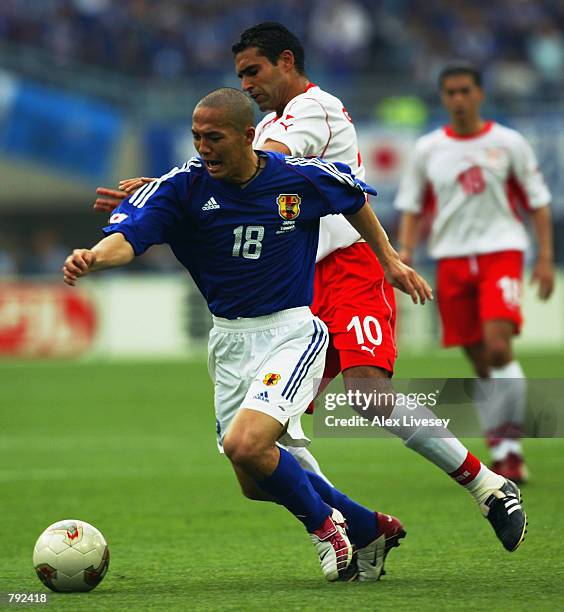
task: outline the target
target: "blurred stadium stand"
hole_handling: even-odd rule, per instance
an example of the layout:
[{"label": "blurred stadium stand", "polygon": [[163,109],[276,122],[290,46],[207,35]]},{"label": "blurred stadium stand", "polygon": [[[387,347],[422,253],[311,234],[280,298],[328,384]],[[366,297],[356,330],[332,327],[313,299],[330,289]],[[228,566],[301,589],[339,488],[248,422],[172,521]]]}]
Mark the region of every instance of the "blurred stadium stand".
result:
[{"label": "blurred stadium stand", "polygon": [[[189,124],[192,106],[205,92],[222,85],[237,86],[230,48],[244,28],[264,20],[281,21],[300,36],[306,46],[306,66],[310,79],[343,98],[357,125],[368,176],[379,188],[378,212],[393,236],[397,217],[391,207],[401,169],[416,135],[445,121],[436,92],[437,75],[444,62],[455,57],[468,59],[483,68],[488,99],[485,114],[520,129],[532,143],[553,193],[558,262],[564,263],[564,8],[563,0],[428,0],[424,3],[405,0],[287,0],[283,2],[208,0],[2,0],[0,8],[0,280],[58,273],[65,252],[74,246],[94,243],[104,219],[90,211],[96,184],[116,184],[118,177],[159,174],[191,155]],[[155,249],[135,263],[134,269],[165,274],[179,269],[165,249]],[[191,337],[201,337],[207,321],[198,298],[189,297],[187,309],[192,313],[186,327]]]},{"label": "blurred stadium stand", "polygon": [[0,9],[0,34],[3,62],[22,74],[103,97],[122,106],[163,114],[162,89],[172,94],[165,97],[165,109],[182,113],[185,99],[174,94],[207,87],[233,81],[230,45],[245,27],[263,20],[280,20],[301,37],[307,47],[309,68],[330,89],[347,87],[347,102],[356,113],[369,115],[374,99],[391,91],[434,97],[436,76],[445,57],[462,56],[484,68],[491,95],[516,105],[528,100],[544,102],[562,100],[561,86],[564,73],[564,4],[559,0],[431,0],[421,3],[404,0],[319,0],[315,1],[287,0],[282,3],[266,3],[260,0],[245,0],[235,3],[224,0],[127,0],[117,3],[110,0],[3,0]]}]

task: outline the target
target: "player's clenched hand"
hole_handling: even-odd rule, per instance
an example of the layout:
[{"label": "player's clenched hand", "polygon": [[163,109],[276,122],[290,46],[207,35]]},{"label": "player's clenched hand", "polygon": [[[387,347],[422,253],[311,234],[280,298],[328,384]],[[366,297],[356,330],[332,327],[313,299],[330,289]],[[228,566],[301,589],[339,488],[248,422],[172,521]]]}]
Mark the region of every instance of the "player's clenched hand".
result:
[{"label": "player's clenched hand", "polygon": [[541,300],[545,300],[549,298],[554,289],[555,279],[554,266],[551,260],[547,259],[538,259],[533,270],[531,278],[531,284],[538,283],[538,295]]},{"label": "player's clenched hand", "polygon": [[130,195],[144,185],[148,183],[153,182],[157,180],[156,178],[142,177],[138,177],[136,178],[120,180],[119,184],[119,188],[127,193],[127,195]]},{"label": "player's clenched hand", "polygon": [[397,255],[384,265],[386,280],[393,286],[410,295],[414,304],[420,303],[424,305],[427,299],[432,300],[433,296],[432,290],[428,283],[413,269],[402,262]]},{"label": "player's clenched hand", "polygon": [[103,187],[99,187],[95,190],[98,195],[104,197],[97,197],[93,207],[95,211],[106,213],[112,213],[117,206],[129,195],[127,192]]},{"label": "player's clenched hand", "polygon": [[75,249],[66,259],[63,268],[62,268],[64,281],[67,285],[74,286],[79,277],[87,275],[96,261],[96,256],[93,251],[86,249]]}]

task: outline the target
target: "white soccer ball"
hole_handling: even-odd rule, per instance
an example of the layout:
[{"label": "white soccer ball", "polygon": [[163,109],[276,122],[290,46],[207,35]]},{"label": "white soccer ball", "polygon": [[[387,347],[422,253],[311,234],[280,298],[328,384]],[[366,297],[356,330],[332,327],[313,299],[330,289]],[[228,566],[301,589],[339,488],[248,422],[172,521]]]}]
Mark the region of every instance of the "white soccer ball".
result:
[{"label": "white soccer ball", "polygon": [[106,574],[109,564],[109,551],[106,541],[101,532],[88,523],[79,520],[67,519],[50,525],[40,536],[35,545],[33,556],[33,564],[39,579],[53,591],[64,592],[90,591],[98,585]]}]

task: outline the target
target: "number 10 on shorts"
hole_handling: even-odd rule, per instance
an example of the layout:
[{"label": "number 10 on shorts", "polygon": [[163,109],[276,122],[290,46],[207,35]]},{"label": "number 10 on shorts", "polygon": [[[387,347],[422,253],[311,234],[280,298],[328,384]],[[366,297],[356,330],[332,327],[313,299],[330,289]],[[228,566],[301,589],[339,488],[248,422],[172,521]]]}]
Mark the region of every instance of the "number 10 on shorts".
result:
[{"label": "number 10 on shorts", "polygon": [[357,343],[360,345],[364,345],[366,341],[378,347],[382,342],[382,332],[381,325],[375,317],[371,316],[365,316],[361,324],[360,317],[357,315],[352,318],[347,327],[347,331],[354,329],[356,336]]}]

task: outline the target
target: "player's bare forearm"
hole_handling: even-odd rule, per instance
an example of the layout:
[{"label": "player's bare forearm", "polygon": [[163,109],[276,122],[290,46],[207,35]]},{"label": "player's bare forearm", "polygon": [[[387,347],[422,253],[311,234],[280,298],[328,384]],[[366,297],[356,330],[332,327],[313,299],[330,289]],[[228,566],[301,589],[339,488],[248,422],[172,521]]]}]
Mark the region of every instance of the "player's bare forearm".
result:
[{"label": "player's bare forearm", "polygon": [[421,215],[409,212],[404,212],[401,216],[398,235],[399,245],[399,254],[402,261],[410,266],[413,254],[418,244],[419,232],[421,221]]},{"label": "player's bare forearm", "polygon": [[545,206],[532,211],[531,216],[538,244],[537,255],[539,259],[553,260],[553,248],[552,225],[550,206]]},{"label": "player's bare forearm", "polygon": [[554,258],[551,214],[549,206],[544,207],[533,210],[531,216],[538,244],[537,253],[537,259],[533,271],[531,279],[533,283],[538,283],[538,294],[541,299],[548,299],[553,292],[555,279],[554,268]]},{"label": "player's bare forearm", "polygon": [[382,264],[385,268],[387,260],[392,260],[397,257],[397,253],[390,243],[388,238],[377,217],[369,204],[367,202],[358,212],[353,215],[346,215],[347,219],[366,241],[375,253]]},{"label": "player's bare forearm", "polygon": [[63,268],[63,278],[65,283],[71,286],[75,285],[77,280],[93,271],[126,265],[134,259],[135,255],[132,247],[123,234],[117,233],[106,237],[90,249],[76,249],[66,258]]},{"label": "player's bare forearm", "polygon": [[414,303],[424,304],[427,299],[433,299],[431,287],[417,272],[402,262],[398,254],[389,242],[388,238],[377,217],[367,202],[356,214],[346,216],[347,219],[366,241],[378,258],[385,271],[388,282],[411,296]]},{"label": "player's bare forearm", "polygon": [[91,249],[97,259],[92,270],[97,270],[122,266],[128,264],[136,257],[132,246],[126,239],[124,235],[120,233],[114,233],[104,238]]}]

